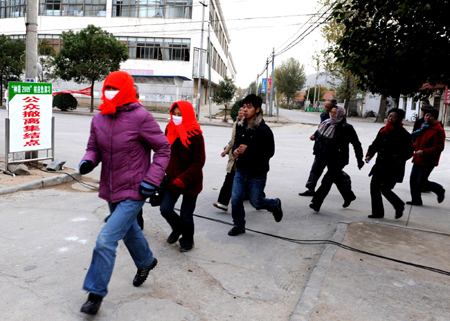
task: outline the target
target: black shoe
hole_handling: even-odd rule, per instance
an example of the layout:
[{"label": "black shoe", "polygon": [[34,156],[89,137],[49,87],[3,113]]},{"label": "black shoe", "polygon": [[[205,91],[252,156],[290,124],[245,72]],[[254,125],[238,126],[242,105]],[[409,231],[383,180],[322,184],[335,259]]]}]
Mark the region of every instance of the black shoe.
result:
[{"label": "black shoe", "polygon": [[317,204],[311,203],[310,202],[309,207],[315,211],[315,212],[319,212],[320,210],[320,208],[321,206]]},{"label": "black shoe", "polygon": [[106,218],[105,216],[104,222],[106,223],[111,216],[113,214],[108,215]]},{"label": "black shoe", "polygon": [[344,200],[344,202],[342,206],[344,207],[342,208],[347,208],[351,203],[353,201],[357,198],[356,197],[354,194],[352,197],[346,200]]},{"label": "black shoe", "polygon": [[442,203],[445,197],[445,189],[442,189],[440,193],[437,193],[437,199],[438,203]]},{"label": "black shoe", "polygon": [[274,199],[277,201],[277,209],[276,211],[272,213],[276,222],[280,222],[281,221],[283,217],[283,213],[281,205],[281,200],[278,198]]},{"label": "black shoe", "polygon": [[403,216],[404,206],[403,206],[400,208],[396,209],[395,215],[395,219],[398,219],[402,217]]},{"label": "black shoe", "polygon": [[146,280],[150,271],[151,270],[156,266],[158,261],[156,260],[158,259],[154,258],[152,263],[148,266],[142,269],[138,269],[136,274],[133,280],[133,285],[136,287],[138,287],[143,284]]},{"label": "black shoe", "polygon": [[170,235],[169,235],[167,239],[167,243],[172,244],[176,243],[178,240],[180,236],[181,235],[177,232],[172,231]]},{"label": "black shoe", "polygon": [[305,192],[297,194],[300,196],[314,196],[315,194],[315,192],[310,190],[306,190]]},{"label": "black shoe", "polygon": [[236,236],[240,234],[244,234],[245,232],[245,228],[237,226],[234,226],[228,233],[229,236]]},{"label": "black shoe", "polygon": [[195,245],[193,242],[192,245],[188,246],[184,246],[180,245],[180,252],[187,252],[191,250],[195,247]]},{"label": "black shoe", "polygon": [[411,201],[407,201],[406,204],[409,205],[422,206],[423,204],[421,200],[421,202]]},{"label": "black shoe", "polygon": [[95,315],[98,311],[100,308],[102,301],[103,297],[99,295],[90,292],[87,300],[82,306],[80,312],[86,313],[88,314]]},{"label": "black shoe", "polygon": [[371,214],[373,215],[368,215],[368,218],[372,218],[375,219],[380,218],[384,218],[384,215],[379,215]]}]

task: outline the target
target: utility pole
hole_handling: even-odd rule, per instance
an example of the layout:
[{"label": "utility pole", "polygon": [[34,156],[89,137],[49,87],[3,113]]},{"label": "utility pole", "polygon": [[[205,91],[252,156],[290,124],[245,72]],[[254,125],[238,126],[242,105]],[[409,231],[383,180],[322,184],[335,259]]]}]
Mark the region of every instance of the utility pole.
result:
[{"label": "utility pole", "polygon": [[[26,61],[25,78],[29,78],[35,81],[37,76],[38,48],[38,27],[38,0],[32,1],[27,1],[26,29]],[[31,152],[25,152],[25,159],[31,159],[38,158],[38,151],[33,151]]]},{"label": "utility pole", "polygon": [[37,51],[38,45],[38,29],[37,31],[38,23],[38,1],[27,1],[27,5],[26,26],[26,64],[25,77],[28,78],[36,79],[37,75],[37,62],[38,55]]},{"label": "utility pole", "polygon": [[267,57],[266,62],[266,86],[265,101],[266,99],[265,113],[267,116],[268,110],[269,101],[268,92],[268,68],[269,60]]},{"label": "utility pole", "polygon": [[272,61],[272,81],[270,95],[270,116],[273,116],[273,94],[275,86],[274,75],[274,66],[275,52],[275,48],[273,48]]},{"label": "utility pole", "polygon": [[258,95],[258,88],[259,76],[260,76],[258,73],[256,80],[256,84],[255,95]]},{"label": "utility pole", "polygon": [[201,36],[201,40],[199,56],[199,62],[198,83],[198,88],[197,97],[198,101],[197,106],[197,120],[201,119],[200,118],[200,114],[201,94],[201,82],[202,76],[201,78],[202,67],[203,39],[204,25],[205,7],[207,7],[207,5],[201,2],[200,3],[203,7],[202,11],[202,15]]},{"label": "utility pole", "polygon": [[210,28],[210,22],[208,17],[208,90],[209,94],[208,98],[209,104],[209,117],[210,121],[212,121],[211,100],[212,93],[211,92],[211,55]]}]

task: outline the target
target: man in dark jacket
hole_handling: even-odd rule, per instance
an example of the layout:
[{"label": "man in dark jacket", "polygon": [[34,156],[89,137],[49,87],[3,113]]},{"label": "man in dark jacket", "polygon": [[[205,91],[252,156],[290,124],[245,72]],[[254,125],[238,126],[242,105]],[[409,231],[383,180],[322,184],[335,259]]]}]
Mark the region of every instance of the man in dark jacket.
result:
[{"label": "man in dark jacket", "polygon": [[418,132],[418,138],[414,143],[415,153],[412,162],[414,163],[410,177],[411,201],[405,202],[409,205],[422,206],[421,190],[424,189],[434,192],[437,196],[438,203],[440,203],[444,200],[445,194],[445,190],[439,183],[431,182],[428,179],[433,170],[439,163],[440,156],[445,146],[445,133],[441,125],[437,119],[438,117],[438,111],[433,109],[425,111],[425,122],[422,127]]},{"label": "man in dark jacket", "polygon": [[376,162],[368,175],[372,177],[370,187],[372,210],[372,214],[367,217],[372,218],[383,218],[385,213],[383,205],[382,194],[391,203],[395,210],[395,218],[399,219],[403,214],[405,204],[393,191],[396,184],[403,182],[406,161],[413,156],[413,147],[410,134],[403,126],[402,120],[404,119],[405,113],[402,109],[394,108],[388,112],[388,122],[378,133],[375,139],[368,149],[365,160],[367,164],[377,154]]},{"label": "man in dark jacket", "polygon": [[262,98],[252,94],[244,98],[244,119],[237,125],[235,140],[232,150],[236,161],[237,170],[234,179],[232,193],[232,214],[234,226],[227,235],[234,236],[245,233],[245,214],[243,202],[247,190],[250,202],[256,209],[265,209],[272,213],[276,222],[281,221],[283,215],[280,199],[267,199],[263,195],[269,169],[269,162],[275,151],[275,147],[273,134],[271,130],[265,123],[262,117],[261,112]]}]

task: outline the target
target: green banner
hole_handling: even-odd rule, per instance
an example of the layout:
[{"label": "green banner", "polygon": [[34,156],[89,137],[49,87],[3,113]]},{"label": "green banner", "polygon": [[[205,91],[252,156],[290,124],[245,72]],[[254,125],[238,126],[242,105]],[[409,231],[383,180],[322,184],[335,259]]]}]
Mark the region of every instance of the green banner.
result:
[{"label": "green banner", "polygon": [[9,102],[13,99],[15,95],[20,94],[25,94],[25,95],[29,94],[52,95],[52,84],[50,83],[37,83],[17,82],[9,82]]}]

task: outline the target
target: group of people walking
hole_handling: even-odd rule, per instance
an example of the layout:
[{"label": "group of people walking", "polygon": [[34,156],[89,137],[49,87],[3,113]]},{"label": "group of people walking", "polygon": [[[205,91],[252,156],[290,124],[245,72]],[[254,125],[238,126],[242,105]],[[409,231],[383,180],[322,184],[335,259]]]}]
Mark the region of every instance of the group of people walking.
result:
[{"label": "group of people walking", "polygon": [[[81,312],[96,315],[107,292],[107,288],[113,271],[118,243],[122,239],[138,269],[131,283],[136,287],[141,286],[158,263],[143,233],[142,208],[146,199],[162,193],[160,212],[172,229],[167,239],[168,244],[179,242],[182,253],[194,249],[194,223],[193,216],[197,199],[203,187],[203,176],[202,169],[205,163],[205,145],[202,130],[196,119],[193,107],[188,101],[175,101],[170,110],[170,120],[163,133],[152,115],[143,108],[132,78],[127,72],[118,71],[112,73],[105,79],[102,91],[102,103],[99,107],[100,113],[93,117],[86,153],[79,166],[79,172],[86,175],[102,162],[99,197],[108,202],[110,214],[105,220],[105,224],[98,235],[90,266],[82,286],[89,294],[86,302],[82,305]],[[273,133],[262,117],[262,99],[255,95],[249,95],[241,101],[238,117],[233,126],[233,136],[220,156],[229,156],[226,176],[217,201],[213,205],[226,212],[231,199],[233,226],[227,234],[233,236],[245,233],[245,221],[244,200],[248,199],[254,208],[269,210],[277,223],[283,219],[283,212],[280,198],[268,199],[264,192],[270,160],[275,154],[275,143]],[[313,136],[315,158],[307,185],[308,190],[300,195],[313,197],[310,207],[318,212],[334,182],[345,200],[343,206],[347,207],[356,197],[351,188],[351,178],[342,170],[349,162],[349,144],[353,145],[359,168],[364,166],[362,147],[355,130],[346,120],[344,108],[329,100],[321,123]],[[401,110],[390,110],[387,125],[381,129],[365,156],[366,163],[378,153],[377,162],[371,172],[372,217],[383,217],[384,213],[381,198],[382,194],[395,206],[397,218],[401,216],[405,204],[391,190],[402,179],[406,160],[413,155],[412,139],[400,123],[404,116]],[[438,194],[438,201],[443,202],[445,190],[439,184],[427,181],[430,173],[437,164],[444,145],[445,136],[434,112],[425,114],[425,123],[420,129],[415,144],[414,165],[411,177],[411,205],[422,205],[420,194],[422,187]],[[318,180],[325,168],[328,168],[319,188],[315,191]],[[179,215],[174,209],[176,203],[182,195],[182,200]]]},{"label": "group of people walking", "polygon": [[[410,177],[410,186],[411,200],[405,204],[419,206],[423,205],[421,195],[424,190],[434,192],[437,196],[437,200],[440,204],[445,198],[445,189],[439,184],[428,180],[429,176],[438,163],[445,144],[445,133],[441,125],[437,120],[439,112],[429,105],[422,106],[424,117],[417,129],[410,133],[403,127],[404,111],[395,107],[388,111],[387,124],[380,129],[375,139],[369,147],[364,159],[367,164],[377,154],[376,161],[369,174],[371,176],[370,189],[372,213],[367,217],[372,218],[383,218],[385,214],[383,204],[382,195],[391,203],[395,210],[395,218],[399,219],[403,214],[405,203],[392,191],[397,183],[401,183],[404,177],[406,161],[412,157],[413,166]],[[343,207],[348,207],[356,197],[351,188],[351,179],[342,169],[348,164],[349,152],[349,143],[353,145],[359,170],[364,166],[362,147],[357,135],[352,126],[347,123],[344,108],[338,105],[334,99],[326,101],[325,110],[321,115],[321,123],[311,139],[315,141],[314,148],[315,157],[308,180],[306,184],[307,190],[299,195],[304,196],[313,196],[310,207],[318,212],[333,182],[336,186],[344,199]],[[328,170],[316,192],[315,186],[326,166]]]}]

